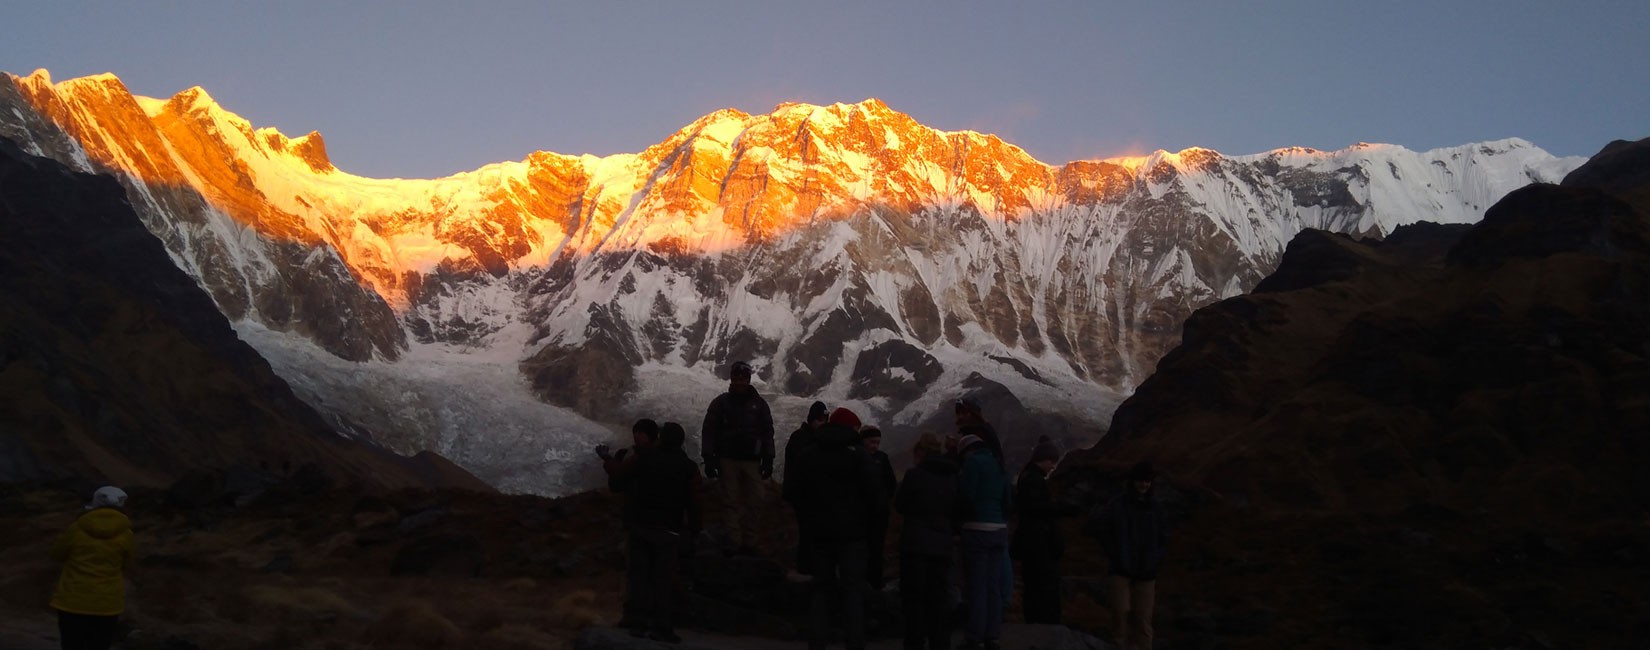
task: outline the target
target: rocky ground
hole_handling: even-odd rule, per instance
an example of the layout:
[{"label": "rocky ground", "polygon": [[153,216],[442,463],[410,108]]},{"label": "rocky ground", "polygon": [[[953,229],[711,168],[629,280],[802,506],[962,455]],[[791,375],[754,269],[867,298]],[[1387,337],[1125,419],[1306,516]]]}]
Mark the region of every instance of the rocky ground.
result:
[{"label": "rocky ground", "polygon": [[[598,492],[557,499],[451,491],[406,491],[374,496],[332,489],[303,491],[303,480],[265,475],[224,480],[197,474],[166,491],[134,489],[129,510],[137,532],[137,564],[130,581],[127,648],[176,650],[226,648],[272,649],[649,647],[601,630],[617,621],[621,608],[623,543],[619,498]],[[763,558],[725,558],[715,550],[715,534],[706,534],[693,565],[692,623],[683,631],[688,643],[705,647],[802,647],[806,588],[784,581],[782,564]],[[50,486],[12,486],[0,491],[0,552],[10,559],[0,570],[0,646],[25,649],[55,647],[55,622],[47,605],[58,569],[47,557],[49,541],[81,512],[79,494]],[[1097,581],[1073,578],[1068,607],[1075,627],[1106,636],[1107,620],[1090,587]],[[794,542],[794,529],[773,488],[765,511],[763,556],[783,559]],[[1015,647],[1102,647],[1099,640],[1080,632],[1014,627]],[[872,601],[872,631],[878,647],[892,647],[898,636],[897,595],[891,591]],[[1077,554],[1093,553],[1079,540]],[[1164,601],[1178,602],[1171,588]]]}]

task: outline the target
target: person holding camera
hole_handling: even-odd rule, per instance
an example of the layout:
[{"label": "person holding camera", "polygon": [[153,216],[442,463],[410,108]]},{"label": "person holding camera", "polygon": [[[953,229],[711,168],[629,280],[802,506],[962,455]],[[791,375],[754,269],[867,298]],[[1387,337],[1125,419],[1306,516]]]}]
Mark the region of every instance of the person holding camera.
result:
[{"label": "person holding camera", "polygon": [[659,435],[660,427],[653,419],[643,418],[634,423],[632,429],[632,439],[633,445],[629,448],[621,449],[616,453],[612,452],[610,446],[606,444],[597,445],[594,450],[602,462],[604,471],[608,477],[608,483],[610,491],[619,491],[615,482],[631,469],[642,453],[653,448]]}]

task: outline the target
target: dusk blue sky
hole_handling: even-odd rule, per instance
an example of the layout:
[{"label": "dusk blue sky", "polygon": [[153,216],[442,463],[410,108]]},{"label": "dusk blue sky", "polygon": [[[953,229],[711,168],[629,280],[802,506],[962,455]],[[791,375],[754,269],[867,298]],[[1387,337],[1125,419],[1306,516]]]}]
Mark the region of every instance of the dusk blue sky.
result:
[{"label": "dusk blue sky", "polygon": [[56,80],[113,71],[137,94],[165,97],[196,84],[258,127],[273,126],[292,136],[320,130],[338,167],[363,176],[434,177],[546,150],[569,154],[638,152],[706,113],[726,106],[763,114],[784,100],[823,104],[876,98],[934,128],[995,133],[1048,163],[1200,146],[1238,155],[1297,145],[1333,150],[1360,141],[1395,143],[1416,150],[1517,136],[1559,155],[1589,155],[1611,140],[1650,137],[1650,2],[1386,2],[707,2],[493,3],[397,2],[374,3],[10,2],[0,5],[0,70],[22,75],[46,67]]}]

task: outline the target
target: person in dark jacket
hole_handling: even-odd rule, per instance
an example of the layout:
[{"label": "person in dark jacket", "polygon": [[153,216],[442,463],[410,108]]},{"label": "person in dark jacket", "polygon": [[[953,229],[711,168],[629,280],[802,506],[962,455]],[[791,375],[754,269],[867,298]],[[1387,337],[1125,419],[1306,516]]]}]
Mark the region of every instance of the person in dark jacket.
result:
[{"label": "person in dark jacket", "polygon": [[627,593],[636,597],[630,612],[635,622],[631,635],[669,643],[680,643],[681,639],[674,632],[674,602],[677,591],[679,550],[684,541],[695,536],[700,528],[700,509],[697,500],[700,477],[698,467],[682,449],[686,433],[678,423],[670,422],[661,427],[659,440],[654,447],[635,461],[630,471],[621,476],[616,489],[627,493],[626,523],[629,530],[627,566]]},{"label": "person in dark jacket", "polygon": [[1152,492],[1155,473],[1150,461],[1141,461],[1131,469],[1124,492],[1107,503],[1090,523],[1089,532],[1096,537],[1106,552],[1109,564],[1109,581],[1113,611],[1119,627],[1116,633],[1119,646],[1125,650],[1152,647],[1154,634],[1152,620],[1155,601],[1155,583],[1167,546],[1167,528],[1162,506]]},{"label": "person in dark jacket", "polygon": [[843,606],[844,637],[847,648],[856,649],[865,647],[865,614],[864,610],[867,534],[880,487],[862,448],[859,432],[860,422],[851,410],[840,408],[833,412],[827,425],[815,432],[814,448],[804,456],[798,467],[790,468],[790,480],[798,481],[803,506],[798,512],[809,520],[804,527],[810,537],[806,542],[812,555],[813,585],[810,608],[809,647],[815,650],[824,648],[828,637],[831,602],[839,599]]},{"label": "person in dark jacket", "polygon": [[760,526],[760,501],[763,494],[762,482],[772,476],[775,452],[773,422],[768,405],[751,384],[753,368],[742,360],[731,365],[729,391],[714,399],[708,408],[701,430],[703,459],[707,477],[719,480],[724,496],[724,525],[737,554],[754,554]]},{"label": "person in dark jacket", "polygon": [[[640,458],[654,448],[659,432],[659,426],[654,420],[643,418],[634,423],[632,429],[632,447],[614,453],[606,443],[596,447],[595,452],[602,462],[603,469],[607,476],[609,490],[623,493],[629,477]],[[644,627],[633,608],[640,597],[633,589],[634,585],[628,580],[619,627],[633,630]],[[626,499],[623,515],[627,530],[631,529],[633,500]]]},{"label": "person in dark jacket", "polygon": [[861,429],[861,443],[873,470],[877,474],[880,490],[876,497],[877,506],[872,515],[867,539],[868,543],[867,582],[875,591],[882,591],[886,585],[884,574],[884,546],[891,513],[890,504],[897,488],[897,483],[888,455],[880,450],[882,434],[879,428],[867,426]]},{"label": "person in dark jacket", "polygon": [[613,453],[608,445],[602,444],[595,447],[595,452],[602,462],[603,470],[607,474],[609,490],[618,491],[615,485],[631,468],[643,452],[653,447],[659,435],[659,425],[652,419],[643,418],[636,421],[631,429],[633,446]]},{"label": "person in dark jacket", "polygon": [[1060,450],[1045,436],[1040,439],[1028,463],[1019,476],[1015,494],[1015,509],[1019,519],[1011,541],[1011,554],[1021,561],[1024,584],[1023,611],[1025,622],[1035,624],[1061,624],[1062,611],[1059,562],[1064,550],[1064,543],[1057,519],[1074,514],[1073,509],[1054,503],[1047,479],[1060,459]]},{"label": "person in dark jacket", "polygon": [[804,581],[811,575],[809,550],[805,542],[810,536],[804,525],[808,519],[802,514],[801,481],[792,480],[792,469],[799,467],[805,454],[813,448],[813,439],[816,431],[827,423],[829,415],[827,407],[823,402],[817,401],[812,404],[804,422],[787,440],[784,452],[784,467],[787,474],[782,484],[781,496],[791,507],[798,524],[798,541],[795,569],[787,572],[787,579],[798,582]]},{"label": "person in dark jacket", "polygon": [[982,428],[975,426],[962,428],[963,437],[959,443],[963,460],[959,485],[963,507],[961,542],[965,562],[966,592],[968,619],[965,635],[969,649],[995,649],[1000,641],[1003,611],[1009,595],[1004,593],[1004,578],[1008,538],[1007,523],[1011,510],[1011,496],[1008,478],[1003,470],[1003,462],[981,436]]},{"label": "person in dark jacket", "polygon": [[925,433],[918,441],[912,452],[917,464],[908,470],[898,488],[894,506],[903,519],[899,550],[900,591],[905,628],[904,649],[909,650],[950,650],[951,622],[951,600],[949,591],[959,495],[957,464],[943,451],[941,441],[933,433]]}]

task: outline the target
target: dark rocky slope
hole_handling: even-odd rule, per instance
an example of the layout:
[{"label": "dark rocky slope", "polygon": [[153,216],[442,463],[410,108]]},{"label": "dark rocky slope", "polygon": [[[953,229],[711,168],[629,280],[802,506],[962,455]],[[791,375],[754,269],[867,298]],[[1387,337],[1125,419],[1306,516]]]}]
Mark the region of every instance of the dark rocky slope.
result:
[{"label": "dark rocky slope", "polygon": [[113,178],[75,173],[53,161],[25,154],[9,140],[0,141],[0,316],[0,481],[71,479],[166,486],[191,471],[219,471],[237,467],[267,475],[313,464],[332,477],[371,487],[448,486],[485,490],[489,488],[460,468],[429,452],[406,459],[363,440],[348,440],[337,435],[312,408],[300,401],[254,350],[242,342],[209,297],[173,261],[128,205],[125,191]]},{"label": "dark rocky slope", "polygon": [[1650,140],[1612,144],[1559,185],[1533,185],[1508,195],[1470,229],[1420,225],[1399,229],[1382,243],[1310,230],[1293,239],[1276,272],[1251,293],[1199,310],[1186,322],[1184,340],[1116,413],[1107,438],[1069,465],[1062,478],[1072,498],[1112,488],[1120,469],[1141,458],[1154,458],[1174,487],[1176,509],[1186,516],[1161,587],[1168,637],[1270,647],[1629,647],[1650,637],[1650,474],[1650,224]]}]

